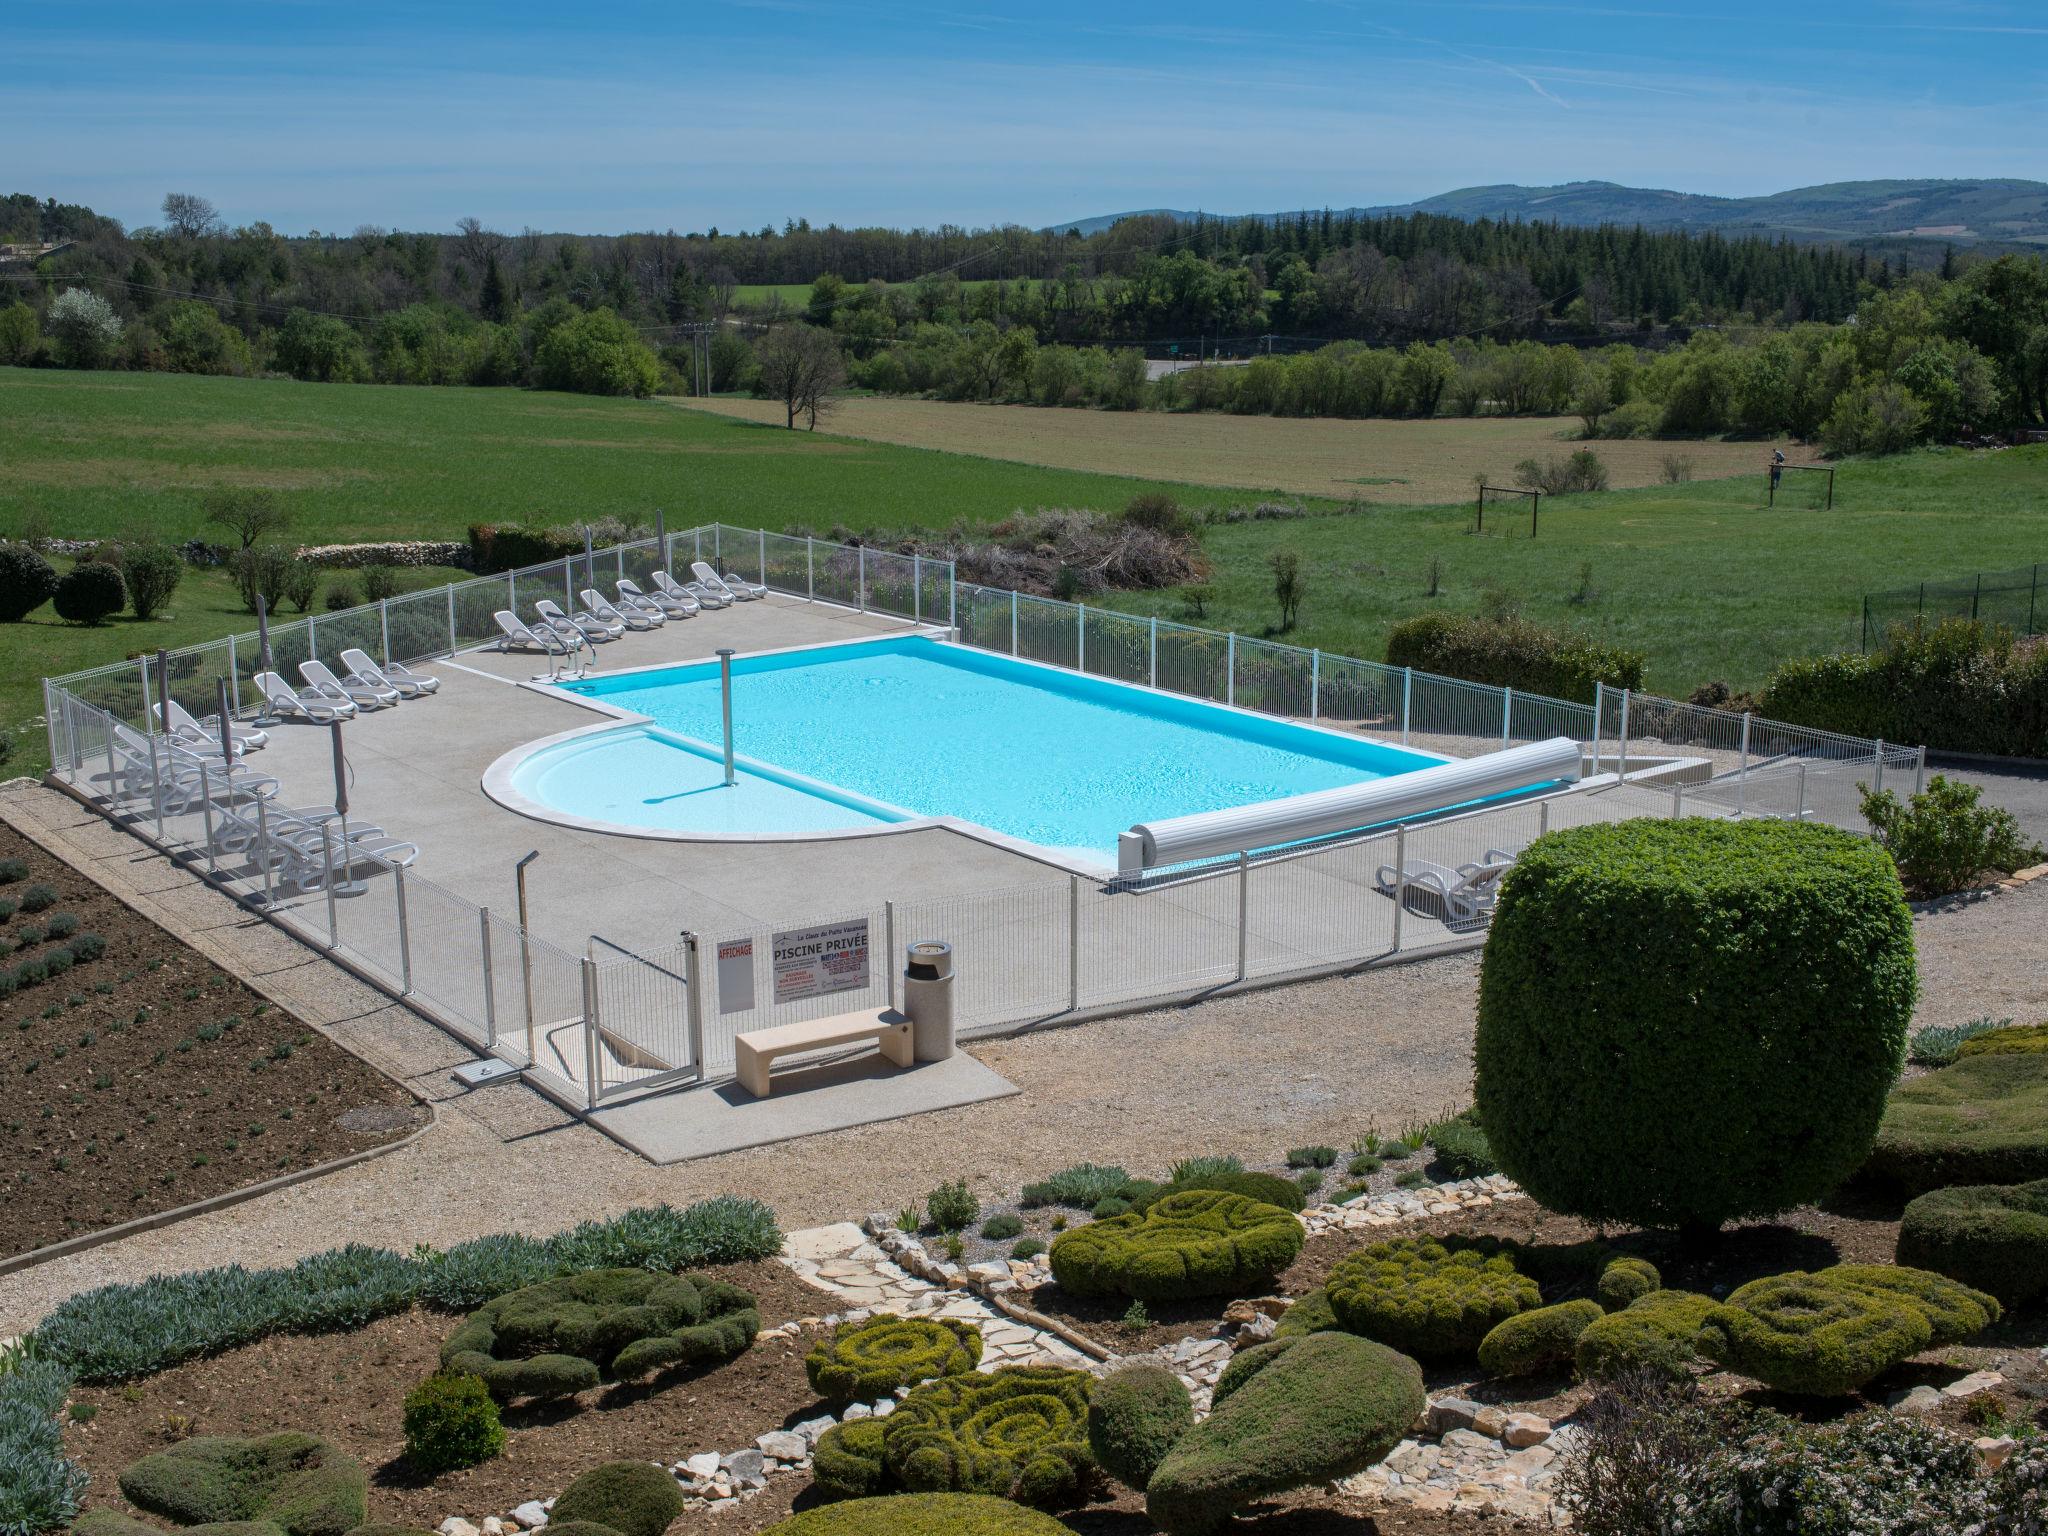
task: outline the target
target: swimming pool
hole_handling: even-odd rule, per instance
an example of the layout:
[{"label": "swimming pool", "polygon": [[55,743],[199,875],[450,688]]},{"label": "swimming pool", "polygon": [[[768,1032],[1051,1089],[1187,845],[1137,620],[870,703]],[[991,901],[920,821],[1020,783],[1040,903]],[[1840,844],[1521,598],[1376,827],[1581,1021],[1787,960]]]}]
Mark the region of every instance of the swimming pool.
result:
[{"label": "swimming pool", "polygon": [[494,767],[485,787],[514,808],[584,824],[675,835],[835,835],[933,818],[962,822],[1093,865],[1115,864],[1118,836],[1139,822],[1218,810],[1369,782],[1438,766],[1443,757],[915,636],[738,658],[732,667],[737,784],[722,785],[720,682],[716,662],[637,671],[559,685],[564,691],[642,721],[556,740]]}]

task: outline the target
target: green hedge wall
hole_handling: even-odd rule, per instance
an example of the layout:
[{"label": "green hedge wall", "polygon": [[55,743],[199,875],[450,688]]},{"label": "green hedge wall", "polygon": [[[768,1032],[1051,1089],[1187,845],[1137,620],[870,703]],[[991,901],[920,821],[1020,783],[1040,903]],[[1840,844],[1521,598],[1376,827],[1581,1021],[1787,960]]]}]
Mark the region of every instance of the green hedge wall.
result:
[{"label": "green hedge wall", "polygon": [[1607,644],[1577,632],[1553,630],[1519,619],[1496,619],[1439,612],[1426,614],[1394,626],[1387,640],[1387,663],[1581,703],[1593,703],[1598,683],[1614,688],[1640,689],[1647,660],[1642,653]]},{"label": "green hedge wall", "polygon": [[1477,1106],[1500,1166],[1546,1207],[1594,1220],[1697,1229],[1792,1208],[1825,1195],[1856,1171],[1868,1152],[1901,1065],[1917,986],[1911,915],[1889,856],[1865,839],[1817,824],[1643,820],[1562,831],[1537,840],[1506,877],[1483,954],[1475,1060]]}]

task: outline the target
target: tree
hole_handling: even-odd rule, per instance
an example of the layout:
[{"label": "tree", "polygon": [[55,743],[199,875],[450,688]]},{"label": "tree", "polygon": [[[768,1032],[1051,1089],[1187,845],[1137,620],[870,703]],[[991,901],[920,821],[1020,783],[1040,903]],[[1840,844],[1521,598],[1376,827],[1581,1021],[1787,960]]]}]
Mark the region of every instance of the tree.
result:
[{"label": "tree", "polygon": [[1572,410],[1581,417],[1585,436],[1590,438],[1597,435],[1602,418],[1614,408],[1606,380],[1596,373],[1589,376],[1578,392]]},{"label": "tree", "polygon": [[1274,590],[1280,613],[1279,629],[1284,632],[1294,629],[1305,588],[1305,581],[1302,575],[1300,557],[1295,551],[1282,549],[1273,553],[1269,561],[1274,577]]},{"label": "tree", "polygon": [[661,381],[660,363],[634,330],[611,309],[595,309],[551,328],[535,350],[535,363],[543,388],[596,394],[644,397],[653,394]]},{"label": "tree", "polygon": [[34,309],[18,301],[12,301],[0,309],[0,364],[16,365],[30,363],[40,345],[40,333]]},{"label": "tree", "polygon": [[110,358],[124,331],[121,320],[107,301],[85,289],[72,288],[60,295],[49,310],[48,323],[60,362],[69,367],[88,369],[102,367]]},{"label": "tree", "polygon": [[281,368],[300,380],[324,382],[348,382],[363,377],[366,371],[360,342],[352,328],[338,317],[317,315],[303,309],[292,309],[277,335],[274,347],[274,361]]},{"label": "tree", "polygon": [[119,563],[127,588],[130,603],[138,619],[148,622],[163,611],[181,581],[186,562],[175,548],[159,540],[126,545],[118,552]]},{"label": "tree", "polygon": [[199,301],[182,301],[172,305],[156,324],[170,371],[200,374],[226,374],[247,370],[249,348],[243,337],[223,323],[213,305]]},{"label": "tree", "polygon": [[785,404],[786,426],[793,431],[798,414],[806,414],[809,428],[814,431],[819,417],[829,407],[829,393],[844,381],[844,361],[835,336],[808,324],[797,323],[777,327],[764,338],[757,351],[763,392]]},{"label": "tree", "polygon": [[247,550],[267,535],[281,532],[290,525],[291,515],[278,503],[275,491],[266,488],[216,487],[201,497],[201,509],[207,524],[227,530],[238,538],[241,550]]},{"label": "tree", "polygon": [[512,292],[503,272],[497,252],[493,250],[487,255],[479,297],[479,310],[484,319],[501,324],[508,318],[514,302]]},{"label": "tree", "polygon": [[165,196],[160,207],[167,230],[182,239],[197,239],[217,231],[221,223],[217,209],[207,198],[194,194],[173,192]]}]

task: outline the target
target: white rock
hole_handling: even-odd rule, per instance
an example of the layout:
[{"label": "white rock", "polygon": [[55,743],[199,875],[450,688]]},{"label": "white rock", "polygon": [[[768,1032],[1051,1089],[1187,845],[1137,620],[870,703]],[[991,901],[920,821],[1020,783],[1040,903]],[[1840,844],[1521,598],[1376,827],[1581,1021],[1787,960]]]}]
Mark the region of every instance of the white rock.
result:
[{"label": "white rock", "polygon": [[842,1416],[845,1422],[856,1422],[873,1416],[873,1408],[869,1405],[858,1403],[848,1405]]},{"label": "white rock", "polygon": [[765,1459],[762,1450],[751,1447],[732,1452],[721,1458],[720,1467],[732,1476],[735,1481],[745,1482],[751,1479],[759,1479],[763,1476]]},{"label": "white rock", "polygon": [[1979,1437],[1972,1444],[1980,1465],[1987,1471],[1995,1471],[2017,1450],[2018,1441],[2010,1436]]},{"label": "white rock", "polygon": [[531,1530],[546,1524],[549,1518],[548,1508],[538,1501],[529,1501],[516,1506],[511,1512],[512,1517],[525,1529]]},{"label": "white rock", "polygon": [[800,1462],[808,1455],[809,1447],[801,1435],[788,1431],[772,1431],[757,1437],[756,1445],[765,1456],[781,1462]]},{"label": "white rock", "polygon": [[824,1432],[834,1427],[836,1421],[830,1414],[801,1422],[794,1427],[793,1432],[801,1436],[809,1445],[814,1446]]},{"label": "white rock", "polygon": [[718,1453],[714,1452],[697,1453],[681,1463],[691,1477],[701,1480],[709,1479],[720,1469],[721,1459]]},{"label": "white rock", "polygon": [[487,1516],[481,1523],[482,1536],[504,1536],[504,1522],[498,1516]]},{"label": "white rock", "polygon": [[1962,1399],[1990,1390],[2004,1383],[2005,1378],[1997,1371],[1976,1371],[1942,1388],[1943,1395],[1952,1399]]},{"label": "white rock", "polygon": [[1547,1419],[1531,1413],[1515,1412],[1507,1415],[1501,1439],[1507,1445],[1518,1449],[1540,1445],[1551,1437],[1552,1427]]},{"label": "white rock", "polygon": [[886,1417],[893,1413],[897,1405],[893,1399],[883,1399],[871,1406],[871,1416],[878,1419]]},{"label": "white rock", "polygon": [[1932,1386],[1921,1385],[1891,1395],[1887,1400],[1889,1406],[1898,1412],[1917,1415],[1939,1411],[1944,1401],[1943,1393]]},{"label": "white rock", "polygon": [[480,1536],[479,1528],[471,1522],[458,1516],[449,1516],[437,1528],[441,1536]]}]

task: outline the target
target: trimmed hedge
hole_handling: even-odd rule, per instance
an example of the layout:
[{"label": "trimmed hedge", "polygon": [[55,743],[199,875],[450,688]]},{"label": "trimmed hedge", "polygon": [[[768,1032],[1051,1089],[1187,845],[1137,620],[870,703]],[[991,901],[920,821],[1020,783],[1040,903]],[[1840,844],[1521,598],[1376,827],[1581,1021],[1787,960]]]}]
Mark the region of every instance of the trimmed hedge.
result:
[{"label": "trimmed hedge", "polygon": [[1596,1292],[1603,1310],[1611,1312],[1623,1310],[1641,1298],[1661,1288],[1661,1278],[1655,1266],[1641,1258],[1624,1256],[1611,1260],[1602,1270],[1596,1283]]},{"label": "trimmed hedge", "polygon": [[1324,1287],[1316,1287],[1302,1294],[1281,1315],[1276,1324],[1275,1338],[1302,1336],[1341,1328]]},{"label": "trimmed hedge", "polygon": [[0,542],[0,623],[18,623],[54,596],[59,582],[57,574],[47,559],[23,542]]},{"label": "trimmed hedge", "polygon": [[1325,1282],[1329,1303],[1342,1328],[1424,1358],[1470,1358],[1490,1331],[1507,1318],[1541,1306],[1540,1287],[1517,1269],[1510,1251],[1492,1239],[1442,1241],[1427,1237],[1396,1239],[1368,1247],[1337,1262]]},{"label": "trimmed hedge", "polygon": [[1890,1097],[1865,1169],[1871,1176],[1909,1195],[1955,1185],[2014,1184],[2048,1178],[2048,1055],[2011,1053],[1975,1055],[1896,1087]]},{"label": "trimmed hedge", "polygon": [[1237,1195],[1296,1213],[1304,1208],[1304,1196],[1299,1186],[1291,1180],[1263,1172],[1238,1170],[1195,1174],[1159,1187],[1146,1188],[1134,1183],[1124,1195],[1135,1209],[1144,1209],[1165,1195],[1195,1190],[1213,1190]]},{"label": "trimmed hedge", "polygon": [[1998,1321],[2004,1312],[1996,1298],[1954,1279],[1912,1266],[1895,1265],[1837,1265],[1818,1272],[1822,1280],[1899,1303],[1920,1312],[1930,1325],[1930,1347],[1945,1347],[1966,1341]]},{"label": "trimmed hedge", "polygon": [[1942,1274],[1993,1296],[2006,1306],[2020,1305],[2048,1293],[2048,1179],[2025,1184],[1960,1186],[1933,1191],[1911,1200],[1902,1216],[1896,1250],[1898,1262]]},{"label": "trimmed hedge", "polygon": [[1262,1287],[1296,1258],[1303,1241],[1303,1227],[1289,1210],[1224,1191],[1187,1190],[1163,1195],[1147,1207],[1063,1233],[1051,1244],[1050,1259],[1054,1276],[1065,1289],[1079,1296],[1124,1295],[1147,1301],[1239,1294]]},{"label": "trimmed hedge", "polygon": [[1965,1040],[1956,1048],[1957,1059],[1986,1055],[2037,1054],[2048,1053],[2048,1023],[1996,1028]]},{"label": "trimmed hedge", "polygon": [[1102,1378],[1090,1397],[1087,1422],[1089,1443],[1098,1465],[1135,1491],[1144,1491],[1163,1458],[1194,1425],[1193,1406],[1189,1390],[1174,1373],[1156,1365],[1139,1365],[1122,1368]]},{"label": "trimmed hedge", "polygon": [[128,1465],[117,1476],[122,1495],[139,1508],[185,1525],[256,1521],[280,1527],[289,1536],[341,1536],[367,1519],[367,1476],[361,1464],[325,1440],[306,1434],[282,1433],[259,1438],[205,1437],[190,1439]]},{"label": "trimmed hedge", "polygon": [[415,1468],[429,1476],[480,1464],[504,1453],[506,1436],[496,1404],[482,1380],[474,1375],[437,1373],[423,1381],[406,1396],[403,1411],[406,1459]]},{"label": "trimmed hedge", "polygon": [[1426,1406],[1422,1372],[1414,1360],[1371,1341],[1338,1332],[1269,1341],[1235,1355],[1216,1383],[1212,1414],[1179,1439],[1157,1468],[1146,1490],[1147,1514],[1173,1536],[1194,1536],[1223,1527],[1237,1508],[1262,1496],[1346,1477],[1380,1461],[1400,1442]]},{"label": "trimmed hedge", "polygon": [[1782,1211],[1822,1197],[1853,1173],[1866,1156],[1903,1056],[1917,986],[1911,916],[1889,857],[1865,839],[1814,823],[1643,820],[1566,830],[1538,839],[1505,878],[1484,951],[1475,1055],[1477,1105],[1493,1152],[1504,1170],[1546,1207],[1596,1221],[1697,1228]]},{"label": "trimmed hedge", "polygon": [[915,1494],[853,1500],[803,1511],[769,1528],[763,1536],[1071,1536],[1066,1526],[1051,1517],[1005,1499],[969,1494]]},{"label": "trimmed hedge", "polygon": [[888,1419],[873,1418],[841,1422],[822,1433],[813,1451],[813,1480],[822,1497],[831,1499],[857,1499],[879,1494],[887,1490],[889,1479],[883,1447],[883,1434]]},{"label": "trimmed hedge", "polygon": [[549,1528],[556,1529],[567,1523],[588,1522],[607,1527],[623,1536],[660,1536],[686,1508],[686,1501],[674,1476],[662,1467],[646,1461],[618,1461],[601,1464],[577,1476],[558,1497],[550,1510]]},{"label": "trimmed hedge", "polygon": [[563,1397],[597,1386],[601,1380],[630,1380],[667,1367],[710,1367],[732,1360],[748,1348],[761,1325],[755,1298],[740,1287],[703,1275],[662,1276],[640,1269],[602,1269],[557,1278],[507,1294],[470,1315],[443,1343],[440,1362],[448,1371],[478,1376],[496,1400]]},{"label": "trimmed hedge", "polygon": [[1574,1361],[1579,1375],[1586,1380],[1610,1380],[1641,1371],[1675,1381],[1687,1379],[1700,1357],[1699,1334],[1717,1305],[1709,1296],[1677,1290],[1657,1290],[1646,1295],[1622,1310],[1589,1322],[1574,1346]]},{"label": "trimmed hedge", "polygon": [[1435,611],[1397,624],[1389,631],[1386,650],[1388,664],[1580,703],[1592,703],[1599,682],[1611,688],[1641,689],[1646,662],[1644,653],[1605,643],[1581,633],[1549,629],[1522,619],[1496,619]]},{"label": "trimmed hedge", "polygon": [[882,1314],[859,1323],[839,1326],[830,1340],[820,1340],[806,1356],[805,1371],[811,1385],[821,1396],[835,1400],[868,1402],[930,1379],[963,1375],[976,1369],[984,1350],[979,1330],[969,1322],[939,1318],[911,1318]]},{"label": "trimmed hedge", "polygon": [[1500,1377],[1527,1376],[1571,1366],[1578,1340],[1588,1327],[1606,1315],[1598,1301],[1577,1299],[1512,1315],[1493,1327],[1480,1342],[1477,1353],[1480,1366],[1488,1375]]},{"label": "trimmed hedge", "polygon": [[883,1422],[883,1453],[891,1475],[909,1491],[985,1493],[1035,1505],[1072,1500],[1084,1492],[1096,1470],[1087,1442],[1087,1407],[1095,1379],[1086,1372],[1026,1365],[939,1381],[914,1389]]},{"label": "trimmed hedge", "polygon": [[492,574],[582,555],[585,546],[581,534],[566,528],[528,528],[513,524],[481,524],[471,524],[467,530],[470,569],[478,575]]}]

